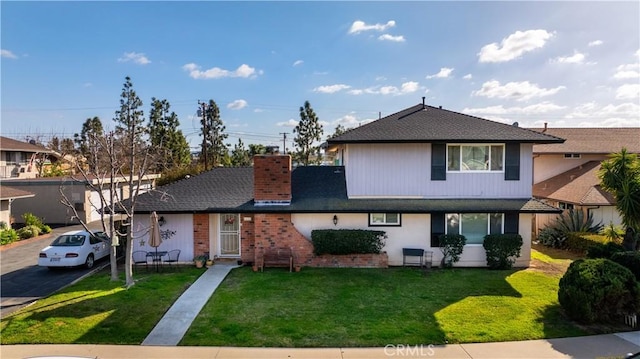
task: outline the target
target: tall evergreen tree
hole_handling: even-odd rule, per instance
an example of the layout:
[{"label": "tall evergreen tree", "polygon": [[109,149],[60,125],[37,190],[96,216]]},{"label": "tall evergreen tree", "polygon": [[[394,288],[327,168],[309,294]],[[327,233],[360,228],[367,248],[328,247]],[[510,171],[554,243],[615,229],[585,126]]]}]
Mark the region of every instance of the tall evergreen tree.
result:
[{"label": "tall evergreen tree", "polygon": [[305,101],[304,107],[300,107],[300,121],[293,131],[296,135],[293,141],[296,147],[296,152],[294,153],[294,157],[297,162],[304,165],[315,164],[319,164],[321,160],[319,153],[320,148],[317,142],[320,141],[323,133],[323,129],[316,114],[310,105],[309,101]]},{"label": "tall evergreen tree", "polygon": [[226,129],[220,117],[220,111],[215,101],[211,99],[208,103],[204,105],[204,111],[201,115],[201,132],[204,136],[201,151],[201,159],[205,166],[205,171],[213,167],[223,165],[225,157],[228,156],[228,150],[224,142],[229,135],[224,133]]},{"label": "tall evergreen tree", "polygon": [[159,172],[167,168],[181,167],[189,164],[191,159],[189,147],[185,137],[180,129],[178,129],[180,123],[175,112],[170,111],[170,104],[166,99],[162,100],[152,98],[151,109],[149,115],[149,134],[151,146],[157,150],[159,157],[156,169]]},{"label": "tall evergreen tree", "polygon": [[251,159],[249,151],[245,147],[242,139],[239,139],[237,144],[234,147],[231,154],[231,160],[232,166],[237,167],[243,167],[251,165]]},{"label": "tall evergreen tree", "polygon": [[92,172],[96,172],[97,167],[101,164],[90,159],[93,157],[91,153],[96,151],[98,147],[98,142],[104,135],[103,124],[98,116],[91,118],[87,118],[82,127],[80,134],[76,133],[74,135],[74,141],[81,156],[85,158],[89,167]]},{"label": "tall evergreen tree", "polygon": [[339,136],[345,133],[346,131],[345,127],[340,124],[338,124],[335,129],[333,134],[327,136],[327,139],[331,139]]}]

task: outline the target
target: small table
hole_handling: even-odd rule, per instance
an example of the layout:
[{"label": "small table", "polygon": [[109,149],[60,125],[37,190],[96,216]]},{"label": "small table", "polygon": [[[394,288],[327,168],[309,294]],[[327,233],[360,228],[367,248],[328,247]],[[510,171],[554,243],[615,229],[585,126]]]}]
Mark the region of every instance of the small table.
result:
[{"label": "small table", "polygon": [[[414,248],[403,248],[403,266],[412,265],[417,265],[421,268],[431,269],[432,264],[432,259],[433,251],[425,251],[424,249]],[[407,257],[418,257],[419,260],[416,262],[411,262],[407,261]]]},{"label": "small table", "polygon": [[156,271],[159,272],[159,267],[161,266],[162,262],[161,258],[167,254],[169,252],[165,251],[153,251],[151,252],[147,252],[147,257],[149,257],[152,259],[152,263],[154,263],[156,267]]}]

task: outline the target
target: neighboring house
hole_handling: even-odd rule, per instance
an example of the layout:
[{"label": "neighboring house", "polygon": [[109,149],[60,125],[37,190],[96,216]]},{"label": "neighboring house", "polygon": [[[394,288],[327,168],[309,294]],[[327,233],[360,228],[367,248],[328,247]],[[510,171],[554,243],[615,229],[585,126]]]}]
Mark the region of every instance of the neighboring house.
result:
[{"label": "neighboring house", "polygon": [[[402,248],[421,248],[432,252],[435,264],[443,257],[438,248],[438,236],[447,233],[462,233],[469,239],[458,266],[486,266],[483,236],[489,233],[519,233],[525,242],[516,266],[529,266],[533,213],[559,213],[559,210],[532,198],[533,144],[563,142],[562,138],[420,104],[349,131],[328,141],[329,149],[337,153],[338,166],[309,166],[292,169],[290,156],[277,154],[254,156],[254,168],[219,168],[161,187],[138,197],[133,229],[134,250],[152,250],[148,243],[149,213],[155,211],[163,218],[161,250],[182,249],[181,260],[188,260],[203,253],[255,263],[267,247],[290,247],[299,266],[374,266],[403,265]],[[367,256],[315,257],[310,239],[314,229],[363,229],[384,230],[387,236],[383,257]]]},{"label": "neighboring house", "polygon": [[36,167],[36,162],[38,154],[47,155],[53,152],[41,146],[31,143],[20,141],[5,137],[0,136],[0,179],[25,178],[35,178],[38,174],[38,170]]},{"label": "neighboring house", "polygon": [[[13,179],[3,183],[9,183],[14,188],[33,193],[35,197],[22,200],[13,204],[12,211],[17,223],[21,223],[23,214],[29,212],[42,219],[44,223],[49,224],[67,225],[79,223],[72,210],[61,202],[62,196],[61,191],[74,205],[80,220],[87,223],[101,219],[98,209],[103,207],[99,193],[91,189],[90,184],[98,186],[100,182],[104,183],[103,190],[106,199],[109,200],[108,180],[99,180],[93,177],[86,181],[80,174],[72,177],[68,176],[62,177],[47,177],[24,179]],[[143,176],[140,192],[143,193],[154,188],[156,179],[161,175],[154,174]],[[127,178],[117,178],[117,190],[119,198],[125,199],[130,197]]]},{"label": "neighboring house", "polygon": [[19,189],[8,186],[2,184],[0,187],[0,223],[4,223],[9,226],[12,224],[12,205],[13,201],[17,199],[30,198],[35,196],[33,193]]},{"label": "neighboring house", "polygon": [[[602,161],[608,159],[611,153],[619,152],[624,146],[630,153],[640,154],[640,128],[546,128],[533,130],[567,139],[563,144],[542,144],[533,146],[534,180],[533,193],[534,197],[542,199],[549,204],[564,209],[571,209],[582,210],[587,214],[592,214],[596,223],[620,225],[622,220],[615,208],[615,200],[612,195],[601,188],[598,173]],[[553,220],[556,216],[540,214],[536,216],[535,230],[542,229]]]}]

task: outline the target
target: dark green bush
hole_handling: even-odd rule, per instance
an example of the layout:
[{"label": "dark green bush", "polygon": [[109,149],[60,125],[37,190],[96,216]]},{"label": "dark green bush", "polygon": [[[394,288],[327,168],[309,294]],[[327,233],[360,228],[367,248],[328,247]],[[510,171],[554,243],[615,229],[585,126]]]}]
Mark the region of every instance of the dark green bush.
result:
[{"label": "dark green bush", "polygon": [[[585,216],[584,211],[580,210],[567,210],[556,217],[553,222],[539,232],[538,239],[543,245],[558,248],[567,248],[570,233],[597,233],[603,228],[602,223],[594,224],[592,212]],[[587,247],[584,247],[582,252],[586,251]]]},{"label": "dark green bush", "polygon": [[625,250],[623,246],[617,243],[613,242],[608,242],[606,243],[596,243],[589,246],[586,253],[586,257],[590,259],[603,258],[611,259],[614,254],[620,252],[624,252]]},{"label": "dark green bush", "polygon": [[545,246],[555,248],[564,248],[567,237],[564,233],[554,228],[550,227],[545,228],[540,230],[538,234],[538,241]]},{"label": "dark green bush", "polygon": [[612,321],[626,314],[637,312],[640,308],[640,288],[630,270],[608,259],[602,258],[598,259],[580,259],[573,262],[559,282],[558,300],[569,317],[577,321],[587,323]]},{"label": "dark green bush", "polygon": [[39,227],[35,225],[29,225],[24,227],[17,230],[17,235],[22,239],[26,239],[38,236],[40,233]]},{"label": "dark green bush", "polygon": [[464,235],[452,234],[442,235],[438,236],[440,250],[443,254],[443,257],[441,261],[441,268],[451,268],[454,263],[458,262],[463,251],[463,248],[466,243],[466,238]]},{"label": "dark green bush", "polygon": [[607,243],[609,241],[606,237],[599,235],[583,232],[572,232],[567,234],[567,239],[565,243],[565,248],[573,252],[580,253],[586,253],[589,248],[594,245]]},{"label": "dark green bush", "polygon": [[8,244],[14,242],[18,240],[18,236],[17,231],[11,228],[5,228],[0,230],[0,244],[5,245],[3,244]]},{"label": "dark green bush", "polygon": [[311,234],[315,255],[330,254],[336,255],[351,254],[365,254],[369,253],[378,254],[380,253],[385,244],[386,234],[384,231],[358,230],[340,229],[342,230],[313,230]]},{"label": "dark green bush", "polygon": [[510,269],[518,256],[519,258],[521,248],[523,244],[522,237],[518,234],[494,234],[492,235],[486,235],[484,238],[483,246],[486,251],[486,257],[489,268],[494,269]]},{"label": "dark green bush", "polygon": [[615,253],[611,256],[611,260],[625,267],[631,271],[635,276],[636,280],[640,281],[640,252],[634,251],[628,251],[624,252],[619,252]]}]

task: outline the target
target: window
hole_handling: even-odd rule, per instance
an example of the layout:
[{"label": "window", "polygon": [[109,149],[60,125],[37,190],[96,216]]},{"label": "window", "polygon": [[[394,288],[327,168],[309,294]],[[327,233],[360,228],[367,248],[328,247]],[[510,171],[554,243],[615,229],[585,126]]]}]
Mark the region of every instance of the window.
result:
[{"label": "window", "polygon": [[581,154],[577,153],[565,153],[564,156],[565,159],[579,159],[581,158]]},{"label": "window", "polygon": [[574,205],[570,203],[560,202],[558,203],[558,207],[564,210],[570,210],[574,209]]},{"label": "window", "polygon": [[399,213],[369,213],[369,226],[400,226],[401,222],[400,221],[401,217]]},{"label": "window", "polygon": [[447,146],[447,171],[503,171],[504,165],[504,145],[488,145],[451,145]]},{"label": "window", "polygon": [[483,244],[484,236],[488,234],[501,234],[504,230],[504,215],[501,213],[464,213],[460,214],[446,214],[446,234],[461,234],[465,236],[467,240],[466,244]]}]

